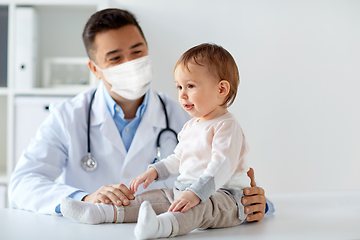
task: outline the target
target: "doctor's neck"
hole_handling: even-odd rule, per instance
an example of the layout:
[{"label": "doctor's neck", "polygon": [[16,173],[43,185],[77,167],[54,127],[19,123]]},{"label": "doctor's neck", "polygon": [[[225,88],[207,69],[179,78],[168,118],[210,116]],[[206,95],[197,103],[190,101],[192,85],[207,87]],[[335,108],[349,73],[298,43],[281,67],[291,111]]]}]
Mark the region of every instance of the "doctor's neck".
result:
[{"label": "doctor's neck", "polygon": [[135,117],[137,110],[142,103],[144,99],[144,96],[140,97],[139,99],[133,100],[126,99],[120,96],[113,92],[109,94],[111,95],[111,96],[114,100],[121,108],[123,110],[125,117],[123,118],[127,119],[131,119],[135,118]]}]

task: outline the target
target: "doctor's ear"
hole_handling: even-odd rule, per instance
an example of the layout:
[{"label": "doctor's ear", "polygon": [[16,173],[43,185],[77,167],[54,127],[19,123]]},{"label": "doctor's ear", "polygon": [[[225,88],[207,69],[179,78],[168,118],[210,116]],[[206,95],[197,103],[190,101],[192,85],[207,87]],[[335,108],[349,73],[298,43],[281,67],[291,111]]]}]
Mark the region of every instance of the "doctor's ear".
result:
[{"label": "doctor's ear", "polygon": [[89,69],[90,69],[97,79],[100,80],[101,78],[101,74],[96,65],[89,59],[88,64]]},{"label": "doctor's ear", "polygon": [[230,83],[226,80],[222,80],[218,83],[219,91],[219,97],[225,97],[229,94],[230,90]]}]

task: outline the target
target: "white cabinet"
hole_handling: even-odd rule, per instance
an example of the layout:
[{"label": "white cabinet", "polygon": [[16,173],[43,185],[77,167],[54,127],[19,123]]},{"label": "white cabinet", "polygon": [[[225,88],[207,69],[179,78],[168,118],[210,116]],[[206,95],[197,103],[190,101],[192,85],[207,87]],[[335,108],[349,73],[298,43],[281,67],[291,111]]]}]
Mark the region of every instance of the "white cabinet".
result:
[{"label": "white cabinet", "polygon": [[7,192],[7,188],[6,184],[0,184],[0,209],[2,209],[6,207],[7,205],[6,200]]},{"label": "white cabinet", "polygon": [[6,172],[7,166],[7,151],[8,147],[7,140],[7,111],[7,96],[5,95],[1,96],[0,94],[0,109],[2,113],[1,115],[0,113],[0,183],[4,182],[7,171]]},{"label": "white cabinet", "polygon": [[[44,107],[55,101],[59,101],[64,98],[71,97],[86,89],[96,86],[97,82],[86,68],[87,56],[82,40],[82,32],[86,22],[92,14],[99,10],[110,6],[111,0],[0,0],[0,129],[0,184],[1,188],[0,195],[0,208],[3,204],[4,194],[12,172],[21,153],[35,133],[40,124],[46,117],[48,112]],[[32,65],[33,72],[32,76],[26,75],[27,80],[23,77],[18,78],[18,73],[28,67]],[[16,15],[22,9],[31,9],[20,17]],[[30,38],[33,43],[25,45]],[[27,64],[20,64],[23,59]]]},{"label": "white cabinet", "polygon": [[41,124],[46,118],[49,114],[49,107],[50,103],[61,102],[69,97],[53,97],[19,96],[15,98],[15,124],[14,128],[15,132],[14,138],[15,142],[14,146],[15,148],[15,162],[18,161],[23,151],[29,144],[31,140],[35,135],[38,128]]}]

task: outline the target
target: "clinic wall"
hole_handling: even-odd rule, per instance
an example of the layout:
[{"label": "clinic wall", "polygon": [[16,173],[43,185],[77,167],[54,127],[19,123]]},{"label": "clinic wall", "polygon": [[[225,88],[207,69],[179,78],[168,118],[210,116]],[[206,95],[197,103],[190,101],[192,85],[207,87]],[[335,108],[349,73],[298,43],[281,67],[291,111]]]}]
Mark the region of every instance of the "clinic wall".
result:
[{"label": "clinic wall", "polygon": [[169,93],[173,99],[177,100],[177,93],[173,81],[172,70],[179,56],[190,47],[205,42],[214,42],[228,49],[234,57],[241,71],[241,84],[238,97],[230,109],[241,123],[251,149],[248,160],[255,169],[257,180],[269,193],[301,192],[360,189],[360,112],[359,108],[360,98],[360,1],[339,0],[309,1],[278,1],[182,0],[175,1],[159,0],[116,0],[114,6],[131,10],[137,17],[146,35],[154,67],[154,76],[153,87],[157,90]]}]

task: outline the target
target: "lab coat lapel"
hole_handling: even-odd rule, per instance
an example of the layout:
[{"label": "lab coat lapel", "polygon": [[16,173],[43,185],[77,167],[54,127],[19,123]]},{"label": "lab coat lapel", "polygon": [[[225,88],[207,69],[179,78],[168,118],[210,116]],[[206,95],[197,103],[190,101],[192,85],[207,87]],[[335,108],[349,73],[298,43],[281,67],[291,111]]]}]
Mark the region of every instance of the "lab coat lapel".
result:
[{"label": "lab coat lapel", "polygon": [[101,127],[100,126],[100,130],[104,136],[105,137],[113,144],[115,148],[117,148],[125,157],[126,153],[126,150],[118,130],[115,124],[113,119],[110,114],[107,114]]},{"label": "lab coat lapel", "polygon": [[[131,159],[143,148],[147,146],[149,142],[157,137],[157,133],[162,129],[166,127],[165,115],[161,104],[156,92],[150,89],[149,94],[149,101],[145,112],[135,134],[127,155],[125,159],[125,164]],[[155,144],[153,147],[156,148]]]},{"label": "lab coat lapel", "polygon": [[114,146],[116,148],[125,156],[126,154],[126,150],[120,135],[112,117],[111,116],[106,105],[105,98],[103,94],[104,87],[103,83],[100,83],[96,93],[92,108],[91,121],[91,126],[101,125],[100,130],[104,137],[108,139]]}]

